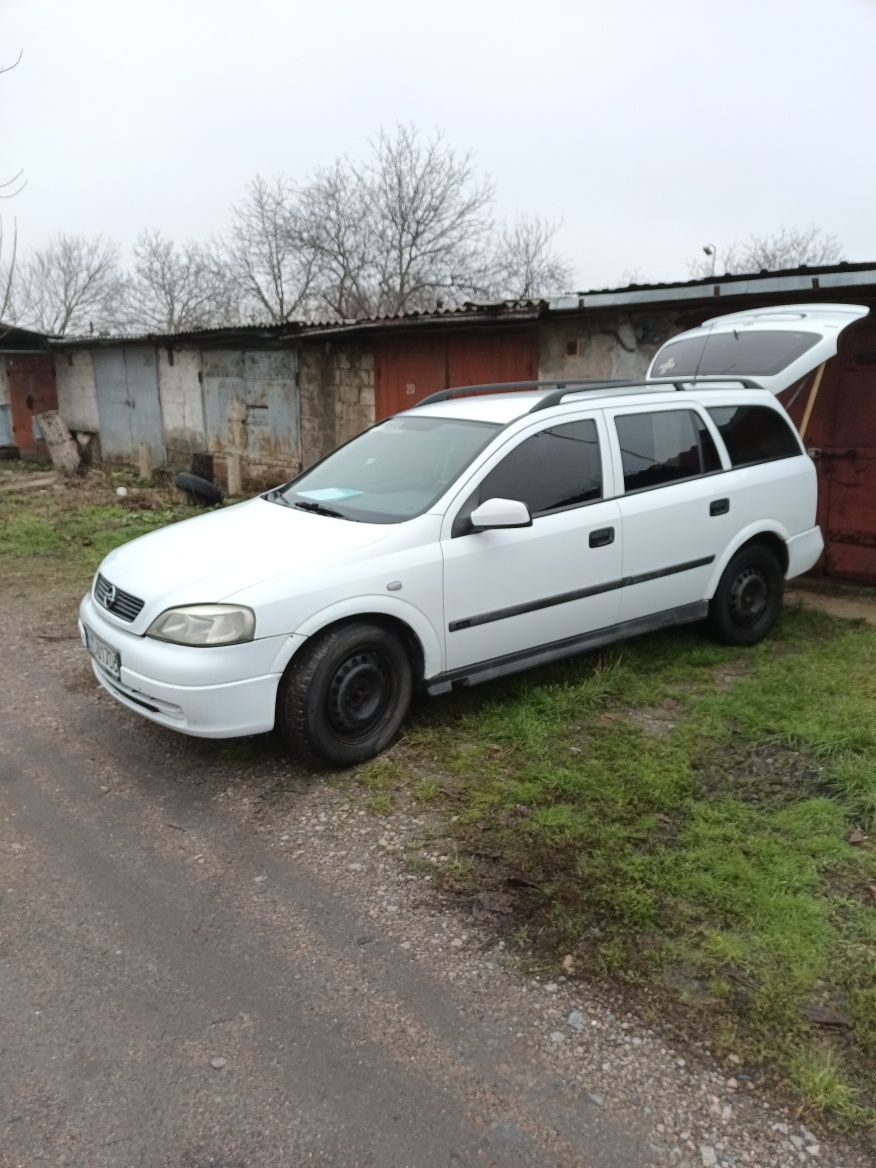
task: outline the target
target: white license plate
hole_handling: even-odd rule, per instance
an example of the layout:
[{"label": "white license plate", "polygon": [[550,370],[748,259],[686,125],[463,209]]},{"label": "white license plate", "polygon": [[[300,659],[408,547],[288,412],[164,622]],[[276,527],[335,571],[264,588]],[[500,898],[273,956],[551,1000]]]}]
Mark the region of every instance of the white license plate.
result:
[{"label": "white license plate", "polygon": [[88,628],[85,627],[86,642],[88,649],[95,661],[112,676],[117,680],[120,678],[120,654]]}]

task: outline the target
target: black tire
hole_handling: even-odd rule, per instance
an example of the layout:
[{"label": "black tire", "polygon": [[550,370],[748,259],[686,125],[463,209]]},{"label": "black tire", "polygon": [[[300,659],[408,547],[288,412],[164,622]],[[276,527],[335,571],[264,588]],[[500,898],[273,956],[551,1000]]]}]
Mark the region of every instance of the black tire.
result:
[{"label": "black tire", "polygon": [[380,624],[362,622],[338,627],[312,639],[295,656],[280,685],[277,706],[277,727],[292,751],[314,763],[339,767],[353,766],[377,755],[395,739],[410,706],[413,686],[412,664],[402,640]]},{"label": "black tire", "polygon": [[776,555],[770,548],[762,544],[753,544],[740,550],[732,559],[725,570],[710,605],[708,624],[713,635],[725,644],[746,645],[755,644],[766,636],[775,624],[782,606],[784,583],[783,571]]},{"label": "black tire", "polygon": [[205,507],[219,505],[223,500],[224,496],[222,490],[213,483],[188,472],[177,472],[174,482],[177,488],[185,492],[191,503]]}]

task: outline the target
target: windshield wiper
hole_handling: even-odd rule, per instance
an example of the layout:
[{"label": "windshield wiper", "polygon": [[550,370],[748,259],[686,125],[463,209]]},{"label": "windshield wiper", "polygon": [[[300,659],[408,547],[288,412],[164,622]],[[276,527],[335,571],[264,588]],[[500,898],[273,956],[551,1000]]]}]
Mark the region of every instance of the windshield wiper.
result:
[{"label": "windshield wiper", "polygon": [[307,501],[297,501],[292,504],[295,508],[302,509],[323,516],[342,519],[347,518],[341,512],[327,507],[320,503]]},{"label": "windshield wiper", "polygon": [[263,496],[265,500],[286,506],[291,508],[292,504],[283,493],[286,487],[279,487],[269,491]]}]

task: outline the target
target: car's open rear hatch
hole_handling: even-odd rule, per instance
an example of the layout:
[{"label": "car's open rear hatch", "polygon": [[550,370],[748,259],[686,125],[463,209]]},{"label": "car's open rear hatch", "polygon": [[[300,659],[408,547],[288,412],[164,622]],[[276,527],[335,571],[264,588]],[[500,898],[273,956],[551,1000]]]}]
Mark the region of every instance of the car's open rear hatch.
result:
[{"label": "car's open rear hatch", "polygon": [[844,328],[867,315],[870,310],[862,305],[838,304],[798,304],[753,309],[713,318],[673,338],[660,348],[652,361],[646,376],[649,383],[739,379],[764,387],[776,396],[837,353],[838,336]]}]

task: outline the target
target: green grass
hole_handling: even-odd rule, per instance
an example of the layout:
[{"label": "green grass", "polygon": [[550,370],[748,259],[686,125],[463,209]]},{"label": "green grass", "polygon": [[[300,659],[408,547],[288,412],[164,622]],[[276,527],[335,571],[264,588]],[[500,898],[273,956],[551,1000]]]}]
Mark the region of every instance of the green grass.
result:
[{"label": "green grass", "polygon": [[[400,746],[359,772],[365,806],[381,816],[417,804],[428,811],[443,856],[437,885],[449,893],[500,892],[515,908],[500,925],[527,956],[558,974],[563,957],[572,953],[579,976],[625,985],[632,1003],[720,1051],[739,1053],[750,1071],[782,1081],[807,1111],[842,1124],[873,1125],[876,1109],[876,860],[876,629],[789,606],[773,636],[752,650],[717,647],[692,629],[646,637],[609,652],[420,705]],[[0,495],[0,585],[5,593],[69,611],[104,554],[121,542],[193,513],[172,489],[141,484],[128,472],[107,472],[52,489]],[[829,1029],[813,1025],[800,1007],[829,1006],[852,1025]],[[854,828],[870,836],[855,847],[847,841]],[[418,863],[433,871],[427,839]]]},{"label": "green grass", "polygon": [[[472,861],[469,881],[451,883],[465,893],[486,887],[515,890],[517,931],[529,954],[556,972],[569,952],[583,976],[621,980],[644,1008],[655,1004],[687,1032],[743,1055],[751,1067],[785,1080],[806,1108],[842,1122],[872,1123],[876,1117],[876,978],[876,859],[872,839],[857,847],[846,842],[853,828],[876,829],[876,629],[789,606],[776,633],[755,649],[734,650],[712,644],[693,629],[633,641],[614,652],[532,674],[504,687],[487,687],[423,708],[401,748],[373,765],[438,813],[437,833],[455,837],[457,856]],[[853,1024],[833,1031],[813,1026],[800,1007],[830,1005]]]},{"label": "green grass", "polygon": [[[101,559],[116,546],[194,513],[178,492],[165,485],[148,485],[128,471],[91,472],[85,479],[76,478],[57,488],[0,493],[0,583],[11,590],[26,589],[31,581],[38,580],[59,606],[73,603],[89,581]],[[129,493],[121,499],[115,494],[117,486],[124,486]],[[0,477],[0,486],[8,475]]]}]

